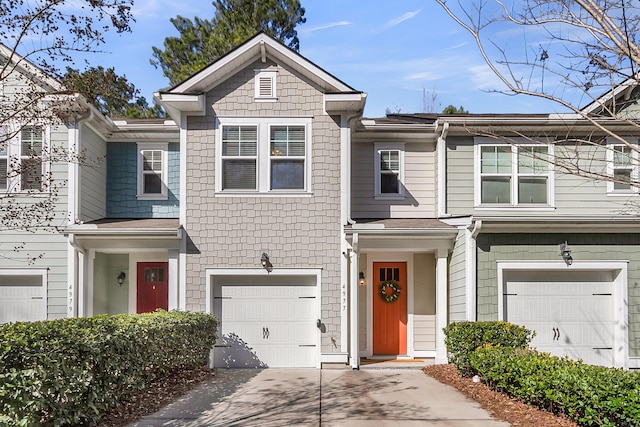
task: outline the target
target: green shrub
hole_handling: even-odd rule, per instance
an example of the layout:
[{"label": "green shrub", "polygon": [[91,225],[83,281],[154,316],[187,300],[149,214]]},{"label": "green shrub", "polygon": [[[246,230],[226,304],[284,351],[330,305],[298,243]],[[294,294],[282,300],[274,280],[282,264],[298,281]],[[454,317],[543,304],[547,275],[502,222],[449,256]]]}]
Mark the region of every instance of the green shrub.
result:
[{"label": "green shrub", "polygon": [[207,363],[209,353],[215,341],[216,320],[214,316],[200,313],[170,312],[160,311],[139,315],[98,316],[90,318],[78,318],[39,322],[5,324],[0,326],[0,425],[93,425],[106,412],[154,379],[179,369],[199,367]]},{"label": "green shrub", "polygon": [[522,350],[509,348],[493,347],[487,345],[470,354],[470,362],[486,384],[498,391],[504,392],[525,402],[558,414],[564,414],[582,426],[617,426],[624,427],[637,426],[640,419],[640,374],[617,369],[588,365],[565,358],[561,358],[532,350]]},{"label": "green shrub", "polygon": [[469,362],[469,356],[478,348],[487,344],[498,346],[523,349],[527,347],[535,335],[534,331],[529,330],[524,327],[501,321],[473,322],[464,321],[453,323],[444,328],[446,346],[449,353],[449,362],[455,364],[462,376],[470,376],[475,374]]}]

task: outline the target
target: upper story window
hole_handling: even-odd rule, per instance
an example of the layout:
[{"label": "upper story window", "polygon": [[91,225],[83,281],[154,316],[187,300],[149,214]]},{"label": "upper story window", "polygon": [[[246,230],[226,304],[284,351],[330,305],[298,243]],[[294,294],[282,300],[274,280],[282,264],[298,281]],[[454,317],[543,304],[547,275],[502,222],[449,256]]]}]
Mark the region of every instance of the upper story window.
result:
[{"label": "upper story window", "polygon": [[167,174],[168,164],[167,156],[168,144],[148,144],[138,144],[138,199],[159,200],[167,199]]},{"label": "upper story window", "polygon": [[375,167],[375,196],[378,198],[393,197],[400,197],[404,196],[404,144],[394,143],[396,144],[375,144],[375,157],[374,161]]},{"label": "upper story window", "polygon": [[221,119],[218,132],[220,144],[216,145],[217,162],[216,173],[216,191],[224,193],[244,193],[251,192],[276,194],[310,192],[310,171],[311,119],[294,119]]},{"label": "upper story window", "polygon": [[608,144],[607,155],[608,173],[611,178],[607,183],[607,189],[608,193],[623,193],[638,192],[638,187],[632,184],[638,180],[638,148],[637,144],[627,143],[629,144],[616,143],[617,141]]},{"label": "upper story window", "polygon": [[477,205],[504,205],[508,206],[523,205],[527,206],[540,205],[552,205],[553,195],[551,182],[552,178],[552,167],[550,161],[550,146],[544,145],[477,145],[477,155],[479,176],[477,180],[476,197]]},{"label": "upper story window", "polygon": [[46,128],[41,126],[25,126],[16,133],[7,128],[0,132],[0,191],[42,191],[46,189],[46,179],[49,169],[49,163],[47,159],[48,145]]},{"label": "upper story window", "polygon": [[255,70],[255,100],[265,102],[275,102],[277,99],[277,78],[277,70],[273,69],[267,70]]}]

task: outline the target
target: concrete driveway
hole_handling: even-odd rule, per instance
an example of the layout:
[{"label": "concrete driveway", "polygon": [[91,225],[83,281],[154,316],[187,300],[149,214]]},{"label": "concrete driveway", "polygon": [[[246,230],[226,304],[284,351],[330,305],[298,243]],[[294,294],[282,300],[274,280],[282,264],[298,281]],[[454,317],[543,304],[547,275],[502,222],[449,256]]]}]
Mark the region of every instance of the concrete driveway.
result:
[{"label": "concrete driveway", "polygon": [[277,426],[289,425],[312,426],[451,426],[506,427],[510,424],[494,420],[475,402],[468,399],[451,387],[440,384],[417,369],[338,370],[318,370],[310,369],[222,370],[218,369],[214,377],[163,409],[137,422],[131,426]]}]

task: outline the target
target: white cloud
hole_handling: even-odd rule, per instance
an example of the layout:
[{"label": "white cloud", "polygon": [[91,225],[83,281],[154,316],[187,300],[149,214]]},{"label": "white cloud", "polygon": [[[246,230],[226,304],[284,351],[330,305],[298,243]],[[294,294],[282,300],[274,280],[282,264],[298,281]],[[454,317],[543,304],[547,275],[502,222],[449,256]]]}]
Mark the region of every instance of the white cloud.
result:
[{"label": "white cloud", "polygon": [[404,22],[415,17],[422,10],[420,9],[414,11],[408,12],[400,16],[389,21],[385,24],[383,28],[386,30],[396,26],[403,22]]},{"label": "white cloud", "polygon": [[336,21],[338,22],[334,22],[309,28],[302,29],[298,32],[300,33],[310,33],[322,30],[338,27],[351,25],[352,24],[348,21]]},{"label": "white cloud", "polygon": [[177,2],[173,0],[136,0],[131,13],[138,19],[143,18],[147,19],[152,18],[169,18],[177,15],[188,16],[202,14],[202,9],[195,6],[199,4],[203,7],[211,8],[204,16],[213,15],[214,9],[210,1],[198,0],[187,2]]},{"label": "white cloud", "polygon": [[462,43],[443,49],[446,50],[452,50],[460,48],[465,46],[469,43],[465,42],[462,42]]}]

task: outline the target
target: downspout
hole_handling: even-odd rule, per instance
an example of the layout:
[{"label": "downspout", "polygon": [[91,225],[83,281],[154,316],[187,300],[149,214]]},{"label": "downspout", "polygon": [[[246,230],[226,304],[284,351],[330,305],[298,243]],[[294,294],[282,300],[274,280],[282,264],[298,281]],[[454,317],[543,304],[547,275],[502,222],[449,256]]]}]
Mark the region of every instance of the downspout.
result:
[{"label": "downspout", "polygon": [[468,321],[477,321],[477,276],[476,272],[477,260],[477,237],[481,232],[483,224],[483,220],[476,220],[473,224],[473,228],[468,228],[467,238],[466,271],[467,282],[466,285],[466,316]]},{"label": "downspout", "polygon": [[[448,122],[444,122],[442,126],[442,130],[437,140],[438,170],[438,218],[442,217],[449,216],[447,212],[447,203],[446,180],[446,139],[450,125]],[[440,125],[437,122],[436,132]]]},{"label": "downspout", "polygon": [[[67,239],[71,248],[68,254],[67,268],[68,296],[68,317],[83,317],[85,312],[84,308],[84,265],[86,253],[76,240],[75,236],[72,232]],[[80,170],[77,162],[70,162],[68,171],[69,177],[68,183],[69,189],[69,199],[68,204],[69,220],[75,223],[79,220],[80,202]],[[69,150],[74,150],[73,154],[77,156],[80,152],[81,136],[81,124],[94,118],[94,112],[90,107],[87,114],[74,116],[75,122],[70,139]]]},{"label": "downspout", "polygon": [[[345,248],[347,254],[346,265],[346,286],[348,306],[348,311],[347,320],[348,328],[346,332],[347,338],[347,345],[349,356],[349,363],[352,369],[359,370],[358,313],[358,300],[357,296],[358,288],[357,275],[359,259],[358,248],[358,233],[353,233],[351,248]],[[344,232],[344,228],[347,224],[352,225],[356,223],[351,217],[351,154],[352,150],[351,143],[351,124],[353,120],[361,116],[361,112],[350,116],[343,114],[341,121],[341,130],[342,152],[344,153],[341,170],[342,180],[341,195],[343,211],[341,215],[341,221],[343,225],[342,242],[346,245],[346,235]]]}]

